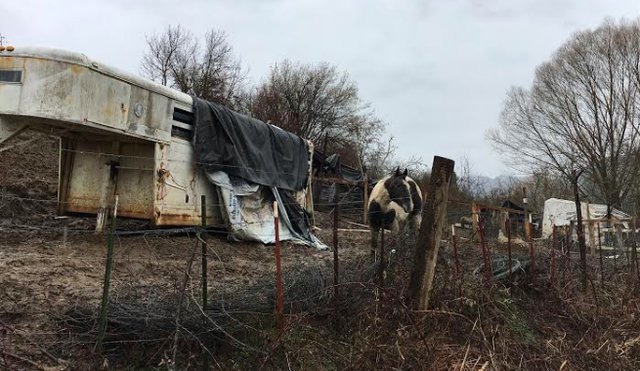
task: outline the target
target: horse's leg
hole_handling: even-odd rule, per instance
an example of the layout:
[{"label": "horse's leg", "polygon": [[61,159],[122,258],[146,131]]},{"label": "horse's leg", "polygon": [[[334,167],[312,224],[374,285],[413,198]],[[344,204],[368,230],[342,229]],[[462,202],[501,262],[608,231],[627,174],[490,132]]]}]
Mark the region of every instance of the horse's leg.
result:
[{"label": "horse's leg", "polygon": [[400,223],[396,217],[391,224],[391,230],[392,234],[396,235],[400,233],[401,229]]},{"label": "horse's leg", "polygon": [[420,214],[416,214],[412,220],[413,230],[414,228],[414,233],[417,233],[419,230],[421,225],[422,219],[422,215]]},{"label": "horse's leg", "polygon": [[374,262],[376,261],[376,254],[378,238],[379,233],[380,229],[376,228],[370,228],[371,234],[371,256]]}]

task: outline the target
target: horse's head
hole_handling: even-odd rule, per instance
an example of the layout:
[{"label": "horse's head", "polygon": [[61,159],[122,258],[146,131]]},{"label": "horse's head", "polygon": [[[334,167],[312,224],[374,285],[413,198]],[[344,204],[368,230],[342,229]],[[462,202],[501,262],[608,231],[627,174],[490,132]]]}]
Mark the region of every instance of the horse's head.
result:
[{"label": "horse's head", "polygon": [[390,196],[391,201],[395,202],[403,208],[405,212],[410,213],[413,208],[413,204],[411,194],[410,187],[406,179],[408,174],[407,168],[402,174],[399,168],[397,168],[394,174],[385,181],[385,187]]}]

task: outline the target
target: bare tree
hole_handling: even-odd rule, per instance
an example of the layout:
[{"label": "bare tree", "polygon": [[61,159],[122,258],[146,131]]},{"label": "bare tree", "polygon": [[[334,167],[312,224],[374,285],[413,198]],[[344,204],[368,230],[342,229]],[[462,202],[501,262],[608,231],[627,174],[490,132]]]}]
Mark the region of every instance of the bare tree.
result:
[{"label": "bare tree", "polygon": [[310,65],[295,63],[286,60],[273,66],[267,80],[257,88],[251,107],[253,115],[263,120],[272,122],[289,131],[313,141],[320,141],[327,133],[331,138],[344,137],[351,128],[361,112],[366,108],[359,99],[356,84],[351,81],[346,73],[339,73],[335,66],[325,63]]},{"label": "bare tree", "polygon": [[143,58],[141,68],[143,75],[153,80],[204,99],[224,104],[233,108],[239,105],[243,94],[244,83],[246,75],[241,66],[240,60],[236,58],[224,32],[217,30],[212,30],[207,33],[202,43],[190,32],[179,26],[170,26],[161,34],[157,34],[147,37],[147,50]]},{"label": "bare tree", "polygon": [[247,105],[247,111],[252,115],[315,142],[318,147],[328,152],[339,153],[345,162],[360,167],[367,166],[370,175],[376,176],[386,169],[386,165],[392,160],[395,149],[392,138],[387,140],[384,135],[386,123],[376,117],[371,109],[359,98],[357,86],[346,73],[340,73],[336,67],[327,63],[311,64],[300,64],[286,60],[273,66],[267,78],[256,88]]},{"label": "bare tree", "polygon": [[496,149],[509,156],[514,164],[529,170],[550,169],[569,180],[574,179],[573,172],[577,169],[585,169],[584,175],[593,187],[594,198],[602,200],[610,205],[620,208],[635,187],[640,171],[640,137],[637,129],[638,123],[639,94],[637,69],[640,53],[637,40],[630,36],[638,34],[639,27],[637,22],[631,24],[606,22],[597,29],[577,33],[555,53],[552,59],[537,68],[534,83],[531,89],[514,88],[508,93],[499,128],[488,133]]},{"label": "bare tree", "polygon": [[[497,149],[508,155],[515,164],[530,169],[551,169],[569,181],[572,185],[577,211],[581,210],[579,175],[583,173],[595,199],[601,199],[609,206],[621,207],[636,187],[640,172],[639,99],[640,95],[638,73],[640,62],[639,22],[617,24],[606,20],[598,29],[579,32],[557,50],[551,60],[538,66],[532,89],[514,88],[508,93],[499,129],[489,132],[489,138]],[[583,285],[586,290],[586,250],[579,211],[578,213],[578,235]]]},{"label": "bare tree", "polygon": [[467,156],[463,156],[458,162],[457,160],[458,169],[456,181],[457,187],[461,197],[468,199],[477,199],[485,195],[488,187],[485,181],[474,173],[472,164]]},{"label": "bare tree", "polygon": [[195,42],[193,34],[179,26],[170,26],[161,34],[156,34],[146,37],[147,47],[141,66],[141,71],[143,75],[166,86],[170,84],[173,85],[173,74],[174,65],[179,57],[187,54],[187,51],[192,49]]}]

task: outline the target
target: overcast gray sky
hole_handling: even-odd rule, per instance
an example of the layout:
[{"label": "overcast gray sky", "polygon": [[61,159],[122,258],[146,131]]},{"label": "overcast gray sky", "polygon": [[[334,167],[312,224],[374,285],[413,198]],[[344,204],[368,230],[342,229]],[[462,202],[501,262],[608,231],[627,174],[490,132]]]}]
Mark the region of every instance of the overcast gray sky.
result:
[{"label": "overcast gray sky", "polygon": [[430,163],[433,154],[457,159],[467,155],[477,173],[492,176],[511,172],[485,139],[485,130],[496,126],[505,92],[512,85],[530,85],[537,65],[549,58],[555,49],[577,30],[596,27],[605,18],[637,18],[640,14],[640,2],[632,0],[538,0],[506,0],[374,1],[323,0],[313,1],[268,0],[206,1],[188,0],[92,1],[0,1],[0,31],[16,48],[23,45],[56,47],[84,53],[91,58],[137,74],[145,46],[145,35],[161,31],[169,24],[181,24],[200,36],[213,27],[226,31],[235,51],[249,69],[252,81],[260,81],[274,62],[287,58],[303,62],[327,61],[348,72],[359,85],[361,95],[389,125],[389,130],[396,138],[399,156],[421,155]]}]

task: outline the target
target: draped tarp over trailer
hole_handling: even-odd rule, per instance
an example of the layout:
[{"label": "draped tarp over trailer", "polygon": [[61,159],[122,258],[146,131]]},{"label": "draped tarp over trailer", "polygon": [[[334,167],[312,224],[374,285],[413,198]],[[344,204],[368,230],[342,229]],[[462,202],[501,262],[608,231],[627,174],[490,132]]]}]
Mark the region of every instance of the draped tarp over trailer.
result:
[{"label": "draped tarp over trailer", "polygon": [[283,237],[296,240],[321,248],[326,247],[313,236],[310,213],[313,210],[304,210],[299,199],[304,200],[310,174],[310,147],[309,143],[293,133],[287,132],[277,127],[238,113],[218,104],[200,99],[194,98],[194,130],[193,143],[198,167],[202,168],[211,182],[218,187],[232,237],[239,239],[250,239],[268,243],[273,242],[274,238],[272,202],[277,200],[281,214],[281,221],[285,227]]},{"label": "draped tarp over trailer", "polygon": [[[11,50],[0,50],[0,153],[4,142],[29,129],[60,137],[60,166],[58,188],[58,214],[78,213],[98,215],[97,229],[103,228],[115,194],[119,196],[118,216],[148,220],[155,226],[200,225],[202,218],[201,197],[205,195],[207,226],[228,226],[234,238],[273,242],[274,232],[271,200],[279,200],[280,205],[288,208],[283,218],[282,239],[292,238],[320,246],[310,232],[308,218],[312,203],[306,198],[310,176],[311,144],[292,134],[210,103],[204,104],[209,115],[210,126],[194,125],[193,98],[181,92],[107,66],[78,53],[53,49],[17,47]],[[240,227],[229,221],[245,221],[252,235],[237,233]],[[196,116],[196,123],[202,123],[202,109]],[[239,179],[249,184],[253,198]],[[191,142],[196,133],[196,149]],[[198,165],[208,163],[207,171]],[[217,177],[215,172],[222,172],[224,176]]]}]

